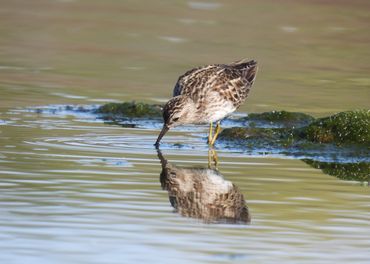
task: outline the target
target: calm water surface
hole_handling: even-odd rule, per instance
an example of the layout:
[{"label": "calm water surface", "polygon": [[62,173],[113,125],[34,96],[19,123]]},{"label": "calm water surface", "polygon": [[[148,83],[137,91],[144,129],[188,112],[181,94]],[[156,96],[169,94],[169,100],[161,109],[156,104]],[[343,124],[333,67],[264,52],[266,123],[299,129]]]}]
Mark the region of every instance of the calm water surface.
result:
[{"label": "calm water surface", "polygon": [[[249,154],[215,146],[219,161],[218,170],[207,168],[209,152],[206,143],[207,127],[183,127],[168,133],[159,153],[152,147],[161,126],[159,122],[143,122],[133,129],[107,125],[92,114],[60,111],[35,112],[30,107],[63,104],[90,106],[107,102],[132,100],[163,103],[169,96],[177,76],[193,66],[231,61],[243,57],[253,57],[259,61],[261,68],[249,100],[239,111],[244,112],[258,112],[281,109],[304,112],[320,116],[351,109],[368,108],[370,99],[369,1],[339,1],[334,5],[326,1],[226,1],[119,1],[38,1],[1,1],[0,14],[0,263],[132,263],[142,261],[164,263],[369,263],[370,231],[370,190],[366,184],[354,181],[344,181],[324,173],[299,160],[277,155]],[[164,176],[185,175],[187,180],[166,184]],[[234,192],[239,208],[232,202],[222,202],[229,192]],[[217,206],[211,210],[203,204],[210,200]],[[197,189],[185,184],[192,181]]]}]

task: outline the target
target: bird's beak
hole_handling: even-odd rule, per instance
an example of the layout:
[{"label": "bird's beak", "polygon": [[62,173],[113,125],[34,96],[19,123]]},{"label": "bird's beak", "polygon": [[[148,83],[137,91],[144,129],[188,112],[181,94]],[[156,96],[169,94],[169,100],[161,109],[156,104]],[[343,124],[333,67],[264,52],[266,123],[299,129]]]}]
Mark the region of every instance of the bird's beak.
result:
[{"label": "bird's beak", "polygon": [[154,145],[158,147],[159,146],[159,142],[160,142],[162,138],[166,133],[169,129],[169,127],[165,124],[164,124],[162,129],[159,135],[155,144]]}]

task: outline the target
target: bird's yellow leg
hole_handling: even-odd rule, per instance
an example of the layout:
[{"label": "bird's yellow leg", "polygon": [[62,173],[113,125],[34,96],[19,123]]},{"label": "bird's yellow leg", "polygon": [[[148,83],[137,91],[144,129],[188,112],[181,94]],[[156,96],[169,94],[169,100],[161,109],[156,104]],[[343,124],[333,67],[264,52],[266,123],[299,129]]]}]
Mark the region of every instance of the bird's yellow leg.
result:
[{"label": "bird's yellow leg", "polygon": [[212,132],[213,124],[214,123],[210,122],[210,125],[208,139],[208,144],[210,144],[213,138],[212,137]]},{"label": "bird's yellow leg", "polygon": [[218,169],[218,159],[217,152],[213,149],[212,148],[212,152],[215,168],[217,171]]},{"label": "bird's yellow leg", "polygon": [[212,160],[214,163],[216,171],[217,169],[218,171],[217,165],[218,167],[218,159],[217,152],[212,148],[210,148],[208,152],[208,168],[211,168],[212,166]]},{"label": "bird's yellow leg", "polygon": [[210,145],[214,145],[215,142],[217,138],[219,133],[220,133],[221,130],[220,121],[218,121],[215,129],[215,133],[211,141],[210,140]]},{"label": "bird's yellow leg", "polygon": [[211,169],[212,160],[211,153],[211,149],[209,149],[208,152],[208,168]]}]

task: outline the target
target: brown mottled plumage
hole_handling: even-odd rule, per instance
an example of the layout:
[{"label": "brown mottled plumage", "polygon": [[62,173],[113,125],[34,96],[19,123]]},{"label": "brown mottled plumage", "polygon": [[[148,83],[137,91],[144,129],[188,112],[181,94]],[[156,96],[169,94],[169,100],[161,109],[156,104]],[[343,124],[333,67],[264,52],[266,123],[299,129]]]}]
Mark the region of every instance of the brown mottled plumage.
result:
[{"label": "brown mottled plumage", "polygon": [[[173,98],[168,101],[164,107],[163,111],[164,125],[160,134],[155,144],[158,146],[161,139],[170,128],[178,125],[196,123],[211,123],[222,119],[229,114],[235,111],[246,99],[256,76],[257,68],[257,62],[253,60],[249,60],[245,60],[238,61],[228,64],[216,64],[192,69],[180,76],[173,91]],[[210,143],[213,144],[219,131],[218,128],[215,136]],[[210,140],[212,130],[210,130]]]},{"label": "brown mottled plumage", "polygon": [[221,174],[217,171],[212,169],[198,168],[180,168],[169,163],[158,149],[158,156],[161,162],[162,170],[160,177],[161,185],[163,189],[168,191],[169,199],[171,204],[179,214],[183,216],[201,219],[208,223],[213,222],[242,223],[250,223],[250,214],[243,195],[239,190],[232,182],[224,180]]}]

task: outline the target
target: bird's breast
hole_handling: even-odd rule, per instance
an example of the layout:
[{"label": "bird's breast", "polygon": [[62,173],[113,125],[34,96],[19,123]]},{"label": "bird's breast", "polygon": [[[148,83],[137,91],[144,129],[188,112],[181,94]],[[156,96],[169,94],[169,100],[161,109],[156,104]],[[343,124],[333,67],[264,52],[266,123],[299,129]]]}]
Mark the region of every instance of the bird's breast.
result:
[{"label": "bird's breast", "polygon": [[210,118],[209,122],[215,122],[224,118],[236,110],[233,104],[231,103],[226,103],[223,107],[215,109],[214,112],[209,113]]},{"label": "bird's breast", "polygon": [[200,116],[199,121],[200,119],[202,124],[203,123],[215,122],[224,118],[236,110],[236,108],[233,103],[229,101],[219,100],[213,100],[215,101],[210,101],[206,102],[207,106],[200,108],[199,115]]}]

